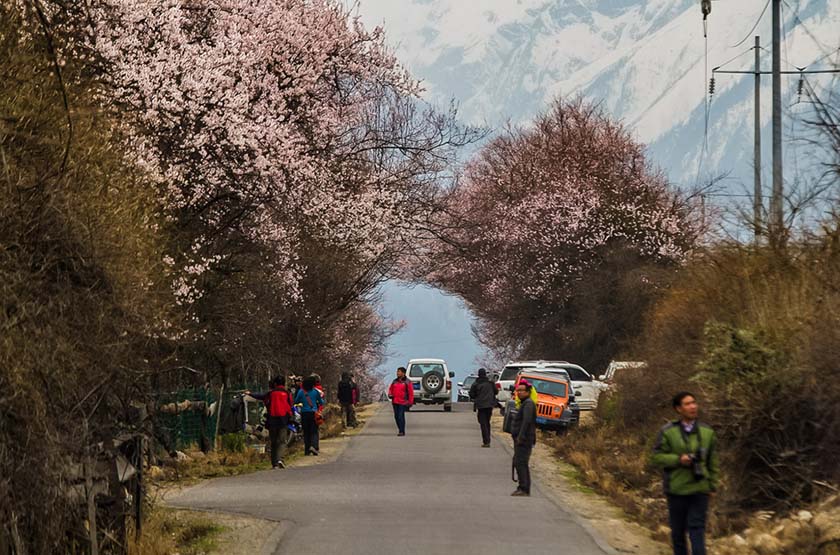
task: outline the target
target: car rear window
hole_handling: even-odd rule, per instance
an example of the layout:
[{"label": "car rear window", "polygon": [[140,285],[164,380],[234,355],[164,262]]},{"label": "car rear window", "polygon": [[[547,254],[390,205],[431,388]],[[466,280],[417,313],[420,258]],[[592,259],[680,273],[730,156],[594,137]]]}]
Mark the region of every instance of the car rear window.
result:
[{"label": "car rear window", "polygon": [[506,366],[502,372],[499,378],[500,381],[506,380],[511,381],[515,380],[516,376],[523,368],[519,366]]},{"label": "car rear window", "polygon": [[571,380],[576,381],[592,381],[592,376],[586,372],[579,368],[569,366],[563,368],[570,376]]},{"label": "car rear window", "polygon": [[470,386],[475,382],[476,378],[475,376],[469,376],[463,381],[464,387],[468,387]]},{"label": "car rear window", "polygon": [[429,364],[412,364],[409,370],[409,377],[422,377],[426,373],[433,371],[436,371],[441,374],[444,374],[444,369],[442,364],[434,363]]}]

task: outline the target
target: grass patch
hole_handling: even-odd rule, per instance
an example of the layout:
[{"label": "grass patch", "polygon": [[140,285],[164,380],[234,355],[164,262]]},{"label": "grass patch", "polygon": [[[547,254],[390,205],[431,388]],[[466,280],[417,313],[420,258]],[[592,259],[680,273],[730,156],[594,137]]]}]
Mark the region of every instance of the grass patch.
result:
[{"label": "grass patch", "polygon": [[597,494],[595,490],[587,485],[586,484],[582,475],[578,469],[573,466],[569,466],[560,470],[560,474],[569,481],[570,484],[579,492],[591,495]]},{"label": "grass patch", "polygon": [[226,528],[213,522],[208,518],[197,516],[173,509],[158,507],[153,507],[147,515],[141,536],[128,544],[128,555],[169,555],[176,553],[183,555],[203,555],[214,552],[217,548],[217,541],[219,536]]}]

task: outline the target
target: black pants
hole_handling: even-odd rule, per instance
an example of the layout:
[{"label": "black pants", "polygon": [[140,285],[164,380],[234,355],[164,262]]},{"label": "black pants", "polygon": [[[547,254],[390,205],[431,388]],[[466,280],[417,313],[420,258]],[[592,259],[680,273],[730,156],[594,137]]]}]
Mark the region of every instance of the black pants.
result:
[{"label": "black pants", "polygon": [[668,495],[668,501],[669,519],[674,555],[688,555],[686,536],[687,534],[691,544],[691,555],[706,555],[705,542],[705,528],[708,509],[709,498],[708,494],[696,494],[692,495]]},{"label": "black pants", "polygon": [[480,426],[483,444],[489,445],[491,441],[491,423],[490,425],[493,409],[492,407],[489,408],[481,408],[477,409],[477,418]]},{"label": "black pants", "polygon": [[353,403],[342,403],[341,405],[345,420],[346,427],[356,427],[356,422],[355,409]]},{"label": "black pants", "polygon": [[532,445],[514,445],[514,464],[518,480],[518,489],[530,494],[531,482],[529,463],[532,451]]},{"label": "black pants", "polygon": [[406,422],[405,413],[407,408],[406,405],[393,404],[394,414],[399,433],[405,434],[405,430]]},{"label": "black pants", "polygon": [[270,453],[272,465],[277,466],[278,462],[282,461],[284,454],[288,429],[287,430],[288,419],[283,417],[269,417],[268,427],[270,443]]},{"label": "black pants", "polygon": [[318,449],[317,441],[318,427],[315,422],[315,412],[302,412],[301,417],[302,427],[302,431],[304,442],[304,450],[305,454],[309,454],[313,448]]}]

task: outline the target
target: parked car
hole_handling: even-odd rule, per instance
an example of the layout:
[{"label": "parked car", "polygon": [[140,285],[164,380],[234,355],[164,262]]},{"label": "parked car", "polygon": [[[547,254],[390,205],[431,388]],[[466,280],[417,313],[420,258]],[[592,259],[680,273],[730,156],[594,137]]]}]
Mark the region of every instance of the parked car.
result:
[{"label": "parked car", "polygon": [[[578,424],[579,418],[573,412],[574,397],[572,393],[572,387],[568,375],[562,372],[549,372],[525,370],[518,374],[514,384],[508,387],[510,393],[523,378],[531,383],[537,391],[537,425],[539,429],[555,431],[562,435],[572,426]],[[509,432],[511,420],[515,411],[515,399],[509,399],[507,403],[503,428]]]},{"label": "parked car", "polygon": [[470,388],[477,378],[477,375],[470,375],[462,382],[458,382],[457,401],[460,402],[466,402],[470,401],[469,392]]},{"label": "parked car", "polygon": [[444,411],[449,412],[452,408],[452,380],[454,373],[448,370],[446,363],[443,359],[412,359],[407,363],[408,378],[412,383],[415,394],[415,404],[436,405],[443,405]]},{"label": "parked car", "polygon": [[596,380],[581,366],[564,361],[519,361],[507,364],[500,375],[498,383],[500,387],[499,399],[504,405],[511,397],[510,386],[514,384],[517,376],[521,371],[530,370],[551,372],[556,371],[562,371],[569,375],[574,392],[575,400],[581,410],[592,410],[596,408],[600,393],[606,388],[606,384]]},{"label": "parked car", "polygon": [[603,382],[610,384],[614,381],[616,373],[623,370],[644,368],[648,365],[644,362],[634,361],[611,361],[604,373],[597,378]]}]

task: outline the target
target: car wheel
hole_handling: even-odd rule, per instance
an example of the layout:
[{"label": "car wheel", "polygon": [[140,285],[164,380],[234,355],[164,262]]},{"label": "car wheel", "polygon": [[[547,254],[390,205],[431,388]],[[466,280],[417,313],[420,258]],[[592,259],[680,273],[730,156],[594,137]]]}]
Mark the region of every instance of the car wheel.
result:
[{"label": "car wheel", "polygon": [[423,376],[421,382],[424,389],[431,394],[435,394],[442,390],[445,384],[444,376],[436,372],[429,372]]}]

